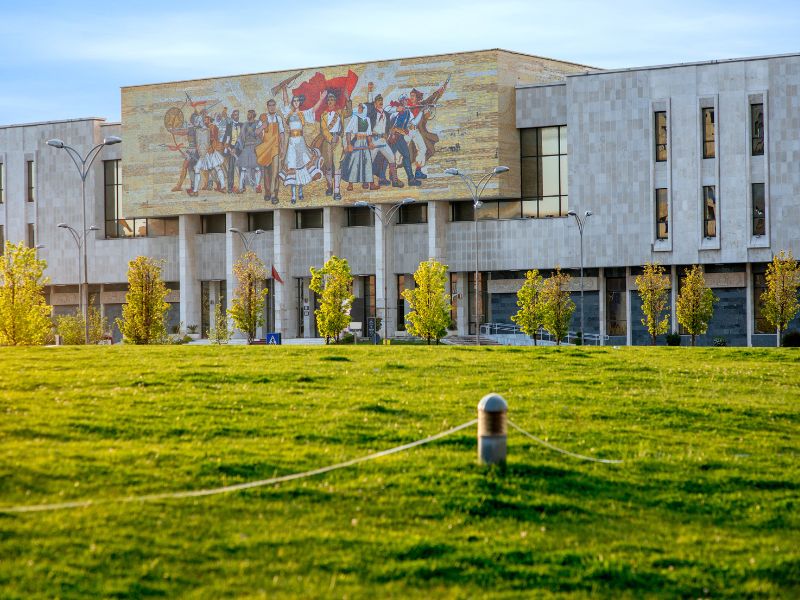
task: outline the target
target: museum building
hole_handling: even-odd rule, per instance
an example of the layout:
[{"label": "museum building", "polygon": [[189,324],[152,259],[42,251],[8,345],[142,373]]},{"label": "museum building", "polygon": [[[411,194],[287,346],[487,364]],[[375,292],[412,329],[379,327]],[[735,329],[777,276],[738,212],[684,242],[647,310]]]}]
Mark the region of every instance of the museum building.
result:
[{"label": "museum building", "polygon": [[[583,306],[586,332],[605,344],[648,344],[634,279],[646,262],[659,261],[671,274],[673,307],[684,268],[699,263],[718,300],[704,345],[723,337],[730,345],[775,345],[775,335],[762,317],[759,303],[767,263],[782,249],[798,253],[800,228],[800,54],[609,70],[499,50],[489,50],[122,88],[122,123],[95,118],[0,126],[0,239],[42,246],[38,254],[48,262],[48,300],[58,315],[77,310],[83,262],[79,241],[85,224],[88,296],[113,323],[124,303],[128,262],[140,254],[163,260],[172,325],[195,325],[205,334],[213,326],[214,305],[230,306],[235,285],[233,265],[246,248],[255,251],[267,266],[268,299],[262,333],[276,331],[286,338],[317,337],[309,271],[333,255],[347,258],[355,276],[352,321],[366,323],[370,317],[384,317],[389,336],[402,336],[407,308],[399,293],[414,284],[412,275],[420,262],[432,257],[448,265],[454,335],[472,335],[479,324],[499,324],[485,331],[504,331],[516,309],[516,294],[528,268],[569,270],[576,308],[571,329],[578,330]],[[101,146],[85,178],[85,221],[81,176],[60,140],[82,154],[117,137],[123,142]],[[477,205],[467,180],[484,181]],[[581,233],[570,211],[585,221]],[[672,310],[672,331],[681,331]]]}]

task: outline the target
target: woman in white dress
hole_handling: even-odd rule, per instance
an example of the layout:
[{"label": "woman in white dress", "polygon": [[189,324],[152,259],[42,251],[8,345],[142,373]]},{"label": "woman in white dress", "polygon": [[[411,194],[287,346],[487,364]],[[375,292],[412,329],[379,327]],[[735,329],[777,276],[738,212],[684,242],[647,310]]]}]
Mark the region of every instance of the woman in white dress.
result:
[{"label": "woman in white dress", "polygon": [[281,178],[285,186],[291,186],[291,203],[296,203],[297,199],[303,200],[303,186],[322,176],[321,166],[322,158],[319,150],[309,148],[303,136],[303,128],[306,122],[314,123],[316,110],[320,107],[326,96],[326,91],[322,91],[317,102],[312,108],[301,111],[300,107],[305,98],[301,96],[293,96],[290,105],[288,101],[288,95],[285,87],[283,87],[284,113],[289,134]]}]

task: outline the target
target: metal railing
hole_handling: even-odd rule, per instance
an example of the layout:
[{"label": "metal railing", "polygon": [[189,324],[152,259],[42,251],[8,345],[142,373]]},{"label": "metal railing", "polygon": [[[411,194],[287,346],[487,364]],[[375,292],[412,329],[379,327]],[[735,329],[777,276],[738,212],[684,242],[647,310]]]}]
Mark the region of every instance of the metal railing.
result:
[{"label": "metal railing", "polygon": [[[525,335],[518,325],[499,323],[483,323],[480,328],[481,335],[491,336],[492,335]],[[585,333],[583,337],[583,343],[586,345],[601,345],[601,342],[607,342],[610,336],[591,333]],[[543,328],[539,328],[536,339],[556,343],[555,337]],[[568,331],[566,337],[562,339],[562,343],[570,344],[574,345],[580,338],[579,333],[575,331]]]}]

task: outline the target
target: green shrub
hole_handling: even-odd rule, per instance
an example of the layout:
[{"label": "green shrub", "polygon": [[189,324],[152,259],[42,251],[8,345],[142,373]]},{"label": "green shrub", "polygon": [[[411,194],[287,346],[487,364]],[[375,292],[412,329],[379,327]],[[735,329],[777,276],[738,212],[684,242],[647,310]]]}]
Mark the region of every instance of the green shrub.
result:
[{"label": "green shrub", "polygon": [[727,338],[723,337],[716,337],[714,338],[713,339],[713,346],[718,347],[724,347],[728,346],[728,342]]},{"label": "green shrub", "polygon": [[680,334],[676,332],[673,332],[666,335],[666,342],[668,346],[681,346],[681,338]]},{"label": "green shrub", "polygon": [[783,335],[782,340],[782,347],[800,347],[800,331],[796,330],[791,330]]}]

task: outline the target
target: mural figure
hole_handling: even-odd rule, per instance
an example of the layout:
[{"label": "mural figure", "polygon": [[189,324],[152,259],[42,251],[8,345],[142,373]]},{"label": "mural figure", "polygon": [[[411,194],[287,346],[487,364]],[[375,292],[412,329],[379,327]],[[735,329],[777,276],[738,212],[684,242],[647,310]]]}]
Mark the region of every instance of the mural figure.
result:
[{"label": "mural figure", "polygon": [[323,171],[327,183],[326,196],[333,196],[333,200],[341,200],[340,186],[342,153],[343,145],[342,134],[344,126],[343,121],[352,112],[349,97],[347,101],[347,108],[343,111],[337,109],[337,94],[333,91],[328,91],[326,98],[326,106],[320,116],[321,149],[323,160]]},{"label": "mural figure", "polygon": [[346,139],[345,157],[342,164],[344,179],[348,182],[347,191],[353,191],[353,183],[361,183],[364,189],[377,189],[373,183],[372,156],[373,147],[371,125],[367,113],[367,108],[365,104],[359,103],[356,111],[351,117],[344,131]]},{"label": "mural figure", "polygon": [[251,109],[247,113],[247,121],[243,124],[238,142],[239,157],[237,162],[239,171],[239,193],[245,193],[247,188],[248,183],[255,188],[259,185],[260,171],[255,149],[262,141],[259,131],[259,123],[256,119],[256,111]]},{"label": "mural figure", "polygon": [[390,119],[390,126],[391,130],[388,140],[389,145],[394,154],[399,154],[401,158],[403,167],[407,176],[409,186],[421,186],[421,181],[415,177],[411,167],[411,157],[407,139],[409,136],[409,126],[413,117],[412,113],[406,108],[408,98],[405,94],[400,96],[399,101],[391,103],[395,106],[390,107],[393,113]]},{"label": "mural figure", "polygon": [[282,117],[276,112],[276,103],[274,99],[270,99],[267,103],[267,113],[262,116],[260,132],[262,142],[255,149],[257,161],[261,168],[264,196],[265,201],[269,200],[274,204],[278,204],[278,193],[279,173],[281,166],[281,154],[286,145],[285,126]]},{"label": "mural figure", "polygon": [[219,140],[219,129],[210,116],[206,113],[203,117],[203,126],[195,129],[196,145],[199,157],[194,168],[194,181],[191,190],[187,190],[188,195],[195,197],[198,195],[202,177],[209,178],[212,171],[217,175],[216,192],[227,193],[224,173],[222,167],[224,160],[220,152],[223,146]]},{"label": "mural figure", "polygon": [[224,130],[220,127],[222,132],[223,155],[225,162],[225,169],[227,180],[227,187],[228,193],[238,192],[238,188],[235,184],[235,176],[238,166],[238,156],[240,152],[238,141],[241,133],[242,125],[239,119],[240,113],[238,109],[232,111],[231,116],[224,124]]},{"label": "mural figure", "polygon": [[[372,148],[371,153],[374,181],[370,187],[374,190],[380,189],[380,186],[404,187],[403,183],[398,180],[394,153],[390,148],[387,141],[390,131],[390,114],[384,110],[384,100],[382,94],[374,95],[374,83],[370,82],[368,88],[367,116],[370,122],[372,141]],[[390,179],[386,180],[385,173],[388,166]]]},{"label": "mural figure", "polygon": [[303,187],[321,175],[322,158],[318,149],[309,148],[303,136],[303,127],[307,121],[313,122],[315,118],[315,111],[321,106],[326,95],[324,91],[320,93],[318,101],[312,108],[304,110],[300,108],[306,99],[301,96],[294,96],[289,104],[287,91],[284,86],[282,89],[284,104],[283,110],[289,131],[289,135],[284,163],[284,169],[280,174],[285,186],[291,186],[291,204],[296,203],[297,199],[303,200]]}]

